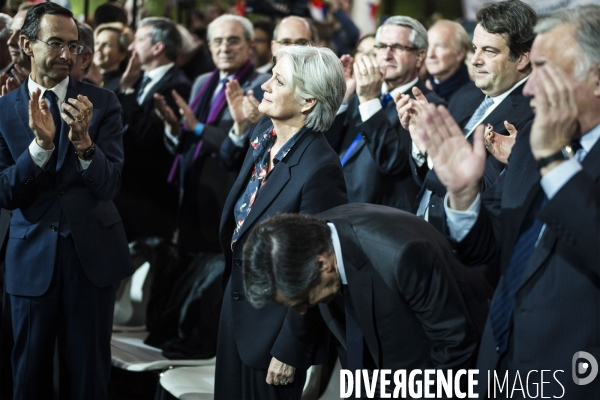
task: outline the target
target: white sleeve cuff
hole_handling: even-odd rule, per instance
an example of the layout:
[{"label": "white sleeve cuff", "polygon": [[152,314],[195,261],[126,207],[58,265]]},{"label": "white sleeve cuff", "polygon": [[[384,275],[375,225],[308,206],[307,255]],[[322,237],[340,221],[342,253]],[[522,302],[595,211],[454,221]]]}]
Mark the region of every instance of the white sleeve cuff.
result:
[{"label": "white sleeve cuff", "polygon": [[240,147],[240,148],[244,147],[244,136],[246,135],[238,136],[236,135],[233,128],[231,128],[228,134],[228,135],[230,139],[236,147]]},{"label": "white sleeve cuff", "polygon": [[577,173],[582,170],[581,164],[574,158],[572,158],[562,163],[543,176],[540,183],[548,199],[552,199],[557,192]]},{"label": "white sleeve cuff", "polygon": [[80,167],[82,171],[87,169],[91,163],[93,161],[91,160],[83,160],[78,158],[78,160],[80,164]]},{"label": "white sleeve cuff", "polygon": [[179,137],[177,136],[172,135],[166,127],[165,126],[164,132],[168,139],[172,141],[173,145],[176,147],[179,143]]},{"label": "white sleeve cuff", "polygon": [[35,139],[29,144],[29,152],[33,162],[44,170],[54,150],[54,144],[52,150],[45,150],[38,145]]},{"label": "white sleeve cuff", "polygon": [[475,224],[480,210],[481,202],[479,193],[476,198],[469,208],[464,211],[454,210],[449,207],[448,202],[448,194],[446,194],[444,201],[444,205],[450,237],[458,242],[462,241],[467,235]]},{"label": "white sleeve cuff", "polygon": [[426,156],[420,152],[418,148],[412,142],[412,156],[417,166],[420,167],[424,164],[427,160]]},{"label": "white sleeve cuff", "polygon": [[363,122],[368,120],[370,118],[380,110],[382,109],[381,103],[379,99],[375,98],[359,105],[359,111]]}]

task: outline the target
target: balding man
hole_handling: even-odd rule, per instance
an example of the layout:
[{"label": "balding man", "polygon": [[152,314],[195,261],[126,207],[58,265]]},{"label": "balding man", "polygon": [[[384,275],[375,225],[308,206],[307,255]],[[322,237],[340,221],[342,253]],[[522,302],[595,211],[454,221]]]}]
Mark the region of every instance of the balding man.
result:
[{"label": "balding man", "polygon": [[[291,16],[281,20],[274,30],[273,39],[271,42],[271,51],[273,55],[281,46],[296,45],[306,45],[311,42],[317,42],[317,37],[316,30],[310,21],[305,18],[295,16]],[[261,72],[270,73],[275,63],[271,62],[261,67]]]},{"label": "balding man", "polygon": [[172,181],[178,181],[181,191],[178,227],[179,231],[178,240],[180,256],[184,259],[200,252],[221,253],[219,238],[219,219],[227,196],[237,177],[237,171],[227,171],[219,158],[219,149],[233,124],[235,118],[225,98],[226,86],[235,85],[243,92],[252,91],[262,100],[262,91],[260,87],[271,75],[257,73],[250,59],[251,47],[254,35],[252,23],[248,19],[234,15],[226,14],[215,19],[208,27],[207,31],[209,46],[216,69],[200,76],[194,82],[188,104],[181,96],[175,94],[178,109],[183,111],[183,126],[174,112],[159,95],[155,99],[164,121],[164,127],[167,135],[177,146],[177,158],[171,172]]},{"label": "balding man", "polygon": [[425,62],[427,70],[430,76],[428,80],[432,88],[440,97],[449,102],[455,93],[465,85],[473,85],[469,75],[468,69],[465,63],[465,58],[471,47],[471,44],[466,31],[461,25],[453,21],[445,20],[438,20],[428,31],[429,48]]}]

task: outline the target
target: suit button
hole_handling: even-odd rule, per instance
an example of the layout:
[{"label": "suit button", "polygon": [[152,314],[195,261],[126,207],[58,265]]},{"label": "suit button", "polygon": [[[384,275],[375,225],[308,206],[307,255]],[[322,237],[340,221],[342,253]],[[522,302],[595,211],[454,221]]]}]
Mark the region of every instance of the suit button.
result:
[{"label": "suit button", "polygon": [[66,193],[64,191],[60,190],[59,193],[60,196],[62,196]]},{"label": "suit button", "polygon": [[242,264],[241,260],[239,259],[235,259],[234,262],[236,266],[241,266]]},{"label": "suit button", "polygon": [[238,300],[240,297],[239,293],[237,292],[233,292],[233,298],[236,300]]},{"label": "suit button", "polygon": [[56,231],[57,230],[56,226],[52,225],[50,225],[50,229],[53,231]]},{"label": "suit button", "polygon": [[500,348],[498,345],[496,348],[496,352],[499,353],[500,352]]}]

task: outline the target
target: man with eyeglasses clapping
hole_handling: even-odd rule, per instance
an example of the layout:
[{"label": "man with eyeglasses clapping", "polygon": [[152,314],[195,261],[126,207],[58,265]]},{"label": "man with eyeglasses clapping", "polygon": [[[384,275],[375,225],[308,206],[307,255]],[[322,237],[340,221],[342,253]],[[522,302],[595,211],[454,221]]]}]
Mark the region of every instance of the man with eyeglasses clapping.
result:
[{"label": "man with eyeglasses clapping", "polygon": [[14,399],[41,399],[53,397],[53,357],[57,340],[64,345],[70,376],[72,399],[107,399],[111,360],[110,343],[116,290],[121,280],[132,273],[133,267],[121,219],[112,200],[119,190],[123,160],[121,109],[114,93],[73,79],[69,75],[81,50],[77,23],[70,10],[51,2],[43,2],[28,11],[21,29],[20,44],[25,54],[31,58],[31,73],[25,84],[0,99],[0,207],[12,210],[6,254],[6,290],[11,296],[14,339],[13,362]]},{"label": "man with eyeglasses clapping", "polygon": [[347,186],[349,203],[367,203],[385,205],[411,212],[415,209],[415,201],[419,188],[411,175],[409,162],[411,143],[410,133],[400,125],[394,99],[403,93],[412,96],[411,89],[417,86],[431,103],[444,104],[443,100],[425,87],[425,82],[418,77],[418,72],[425,59],[428,44],[427,33],[423,25],[411,17],[395,16],[388,19],[376,32],[375,57],[361,56],[354,60],[348,55],[342,56],[341,61],[345,68],[347,90],[344,102],[332,127],[326,134],[330,143],[340,156]]}]

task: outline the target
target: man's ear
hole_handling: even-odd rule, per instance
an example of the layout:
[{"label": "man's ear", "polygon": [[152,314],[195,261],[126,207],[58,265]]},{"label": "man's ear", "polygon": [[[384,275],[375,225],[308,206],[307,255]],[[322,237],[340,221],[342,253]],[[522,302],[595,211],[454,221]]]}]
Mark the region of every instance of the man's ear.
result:
[{"label": "man's ear", "polygon": [[426,57],[426,51],[424,50],[418,50],[417,55],[417,59],[416,68],[419,69],[420,69],[424,62]]},{"label": "man's ear", "polygon": [[22,50],[23,48],[24,53],[30,57],[33,57],[33,52],[31,48],[32,43],[33,43],[27,36],[21,35],[20,38],[20,43]]},{"label": "man's ear", "polygon": [[320,254],[317,259],[319,266],[319,270],[322,272],[330,273],[331,272],[335,272],[335,268],[331,255],[327,254]]},{"label": "man's ear", "polygon": [[159,41],[152,45],[152,54],[155,56],[159,56],[166,51],[166,47],[164,43],[165,42]]},{"label": "man's ear", "polygon": [[519,57],[517,61],[517,68],[519,72],[523,72],[530,68],[530,51],[527,51],[522,53]]},{"label": "man's ear", "polygon": [[305,115],[309,114],[316,105],[317,103],[317,99],[312,98],[310,99],[303,99],[301,112]]},{"label": "man's ear", "polygon": [[82,57],[81,66],[82,70],[84,70],[85,71],[92,61],[93,59],[93,53],[91,52],[85,52],[87,53],[78,55],[78,57]]}]

